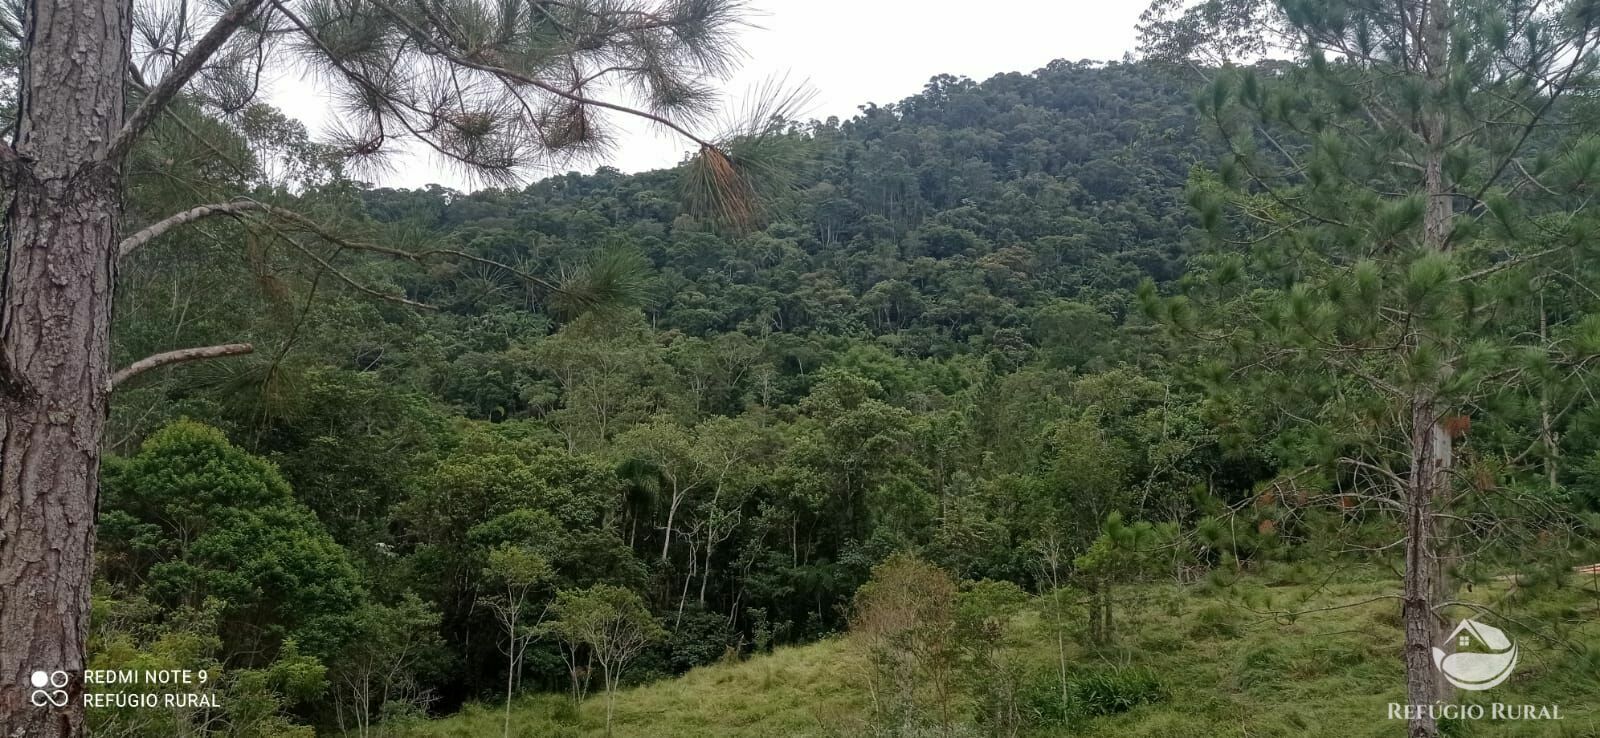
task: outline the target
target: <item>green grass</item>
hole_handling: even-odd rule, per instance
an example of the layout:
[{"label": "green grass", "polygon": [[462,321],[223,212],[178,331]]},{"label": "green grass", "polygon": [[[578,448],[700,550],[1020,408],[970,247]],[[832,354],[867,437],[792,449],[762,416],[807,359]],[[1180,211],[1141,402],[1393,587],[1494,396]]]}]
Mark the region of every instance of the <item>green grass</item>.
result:
[{"label": "green grass", "polygon": [[[614,733],[618,737],[687,738],[705,736],[827,736],[824,722],[832,717],[859,714],[863,706],[848,672],[861,667],[839,638],[805,646],[777,648],[773,652],[735,664],[717,665],[695,669],[680,677],[622,691],[617,698]],[[575,712],[565,696],[543,695],[524,698],[513,703],[512,735],[533,738],[604,735],[605,695],[594,694]],[[500,735],[503,717],[502,705],[475,705],[448,719],[418,725],[404,735],[433,738],[471,738]]]},{"label": "green grass", "polygon": [[[1387,719],[1387,704],[1404,701],[1398,600],[1383,597],[1394,592],[1394,583],[1358,574],[1318,586],[1266,586],[1271,577],[1246,578],[1230,585],[1150,586],[1134,590],[1116,613],[1117,645],[1096,651],[1070,646],[1074,670],[1146,667],[1160,678],[1167,699],[1114,715],[1075,718],[1069,725],[1040,726],[1027,735],[1173,738],[1199,736],[1360,738],[1403,735],[1403,723]],[[785,648],[741,662],[698,668],[679,678],[628,689],[617,696],[615,736],[678,737],[857,736],[865,722],[864,666],[842,638],[805,646]],[[1464,595],[1566,639],[1560,646],[1485,615],[1517,639],[1522,656],[1513,679],[1489,692],[1465,695],[1464,701],[1561,705],[1561,722],[1474,722],[1446,727],[1453,738],[1543,736],[1566,738],[1600,738],[1600,592],[1577,585],[1531,598],[1507,594],[1508,583]],[[576,711],[559,695],[525,697],[513,705],[512,736],[604,736],[604,696],[595,695]],[[471,738],[500,735],[502,714],[496,706],[471,706],[458,715],[412,726],[407,738]],[[1055,667],[1054,642],[1037,614],[1019,616],[1010,629],[1011,655],[1047,680]],[[1292,618],[1271,613],[1305,612]],[[982,735],[970,728],[958,735]]]}]

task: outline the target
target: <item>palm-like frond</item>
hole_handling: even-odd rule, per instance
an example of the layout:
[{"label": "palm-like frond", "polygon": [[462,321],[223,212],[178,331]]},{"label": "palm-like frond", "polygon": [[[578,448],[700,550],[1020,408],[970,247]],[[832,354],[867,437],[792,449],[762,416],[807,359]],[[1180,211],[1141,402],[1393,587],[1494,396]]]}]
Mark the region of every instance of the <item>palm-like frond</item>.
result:
[{"label": "palm-like frond", "polygon": [[634,251],[618,249],[607,249],[592,256],[583,266],[564,276],[559,290],[550,297],[551,308],[558,314],[569,319],[586,312],[620,310],[636,307],[645,301],[653,276],[651,265],[642,255]]},{"label": "palm-like frond", "polygon": [[682,198],[691,211],[737,229],[748,228],[758,221],[769,203],[789,190],[793,183],[800,152],[800,137],[791,134],[790,128],[802,115],[816,93],[807,85],[788,85],[785,79],[775,78],[758,85],[746,99],[742,111],[727,123],[717,145],[706,145],[686,167],[682,181]]},{"label": "palm-like frond", "polygon": [[295,417],[301,410],[301,399],[304,395],[302,371],[269,351],[258,351],[250,356],[231,361],[202,362],[187,368],[185,377],[193,386],[214,390],[228,404],[232,406],[237,416],[252,418],[262,426]]}]

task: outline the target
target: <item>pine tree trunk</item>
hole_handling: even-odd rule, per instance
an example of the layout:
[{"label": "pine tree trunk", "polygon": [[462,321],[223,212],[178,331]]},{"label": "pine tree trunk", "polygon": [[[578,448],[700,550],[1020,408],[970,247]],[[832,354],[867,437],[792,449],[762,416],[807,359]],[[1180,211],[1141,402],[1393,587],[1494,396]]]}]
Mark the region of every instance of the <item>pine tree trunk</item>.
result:
[{"label": "pine tree trunk", "polygon": [[[1560,449],[1553,423],[1554,419],[1551,412],[1550,389],[1547,384],[1540,387],[1540,441],[1544,448],[1544,468],[1547,483],[1553,491],[1558,485],[1558,472]],[[1539,295],[1539,334],[1541,345],[1548,346],[1549,336],[1548,316],[1541,291]]]},{"label": "pine tree trunk", "polygon": [[[1409,443],[1411,454],[1405,493],[1406,557],[1403,588],[1404,656],[1409,704],[1423,706],[1450,697],[1431,661],[1431,652],[1441,632],[1434,608],[1449,599],[1444,552],[1450,550],[1449,533],[1438,530],[1438,513],[1448,505],[1453,440],[1440,425],[1441,411],[1435,394],[1427,388],[1419,388],[1411,394]],[[1449,11],[1445,0],[1422,0],[1412,9],[1421,45],[1421,62],[1430,98],[1418,121],[1418,131],[1426,148],[1423,164],[1423,190],[1427,199],[1423,227],[1423,247],[1430,252],[1449,251],[1454,206],[1451,186],[1444,171],[1448,64]],[[1438,738],[1437,724],[1423,709],[1408,725],[1409,738]],[[1412,339],[1420,344],[1424,337],[1415,334]]]},{"label": "pine tree trunk", "polygon": [[[31,0],[25,6],[16,150],[23,160],[11,165],[14,194],[6,216],[7,252],[0,315],[0,370],[5,373],[0,400],[0,736],[36,738],[83,735],[82,678],[87,634],[101,440],[108,409],[109,334],[121,198],[119,173],[102,159],[104,149],[122,125],[131,15],[127,0],[85,0],[68,3]],[[32,673],[65,671],[69,678],[66,705],[33,706]]]},{"label": "pine tree trunk", "polygon": [[[1449,437],[1437,423],[1434,403],[1425,399],[1413,402],[1411,438],[1413,453],[1405,498],[1406,526],[1405,567],[1403,589],[1404,652],[1408,704],[1427,705],[1446,697],[1431,660],[1431,650],[1438,641],[1440,630],[1433,608],[1438,602],[1444,587],[1444,575],[1437,552],[1440,546],[1435,529],[1435,506],[1448,482]],[[1408,736],[1412,738],[1438,738],[1437,724],[1424,712],[1409,723]]]}]

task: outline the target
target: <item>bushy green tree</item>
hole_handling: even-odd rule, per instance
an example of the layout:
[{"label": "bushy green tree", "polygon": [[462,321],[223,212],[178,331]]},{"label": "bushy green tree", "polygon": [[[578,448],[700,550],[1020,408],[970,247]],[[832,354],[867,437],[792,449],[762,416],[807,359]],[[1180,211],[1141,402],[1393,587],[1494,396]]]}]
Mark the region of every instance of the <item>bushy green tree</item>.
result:
[{"label": "bushy green tree", "polygon": [[562,407],[551,414],[551,422],[565,436],[570,450],[592,450],[602,446],[632,425],[641,422],[667,402],[670,373],[661,353],[638,312],[619,316],[585,315],[533,348],[534,365],[553,378],[562,390]]},{"label": "bushy green tree", "polygon": [[976,722],[995,738],[1011,738],[1019,734],[1028,723],[1025,709],[1021,703],[1025,666],[1010,638],[1013,627],[1012,621],[1030,602],[1028,594],[1012,582],[982,580],[963,583],[955,605],[956,638],[964,657],[960,663],[964,683],[974,700]]},{"label": "bushy green tree", "polygon": [[223,603],[218,630],[223,640],[222,659],[232,666],[268,662],[287,639],[296,639],[309,654],[328,658],[351,636],[351,616],[366,595],[346,552],[334,542],[313,514],[295,498],[273,465],[230,444],[220,431],[189,421],[179,421],[150,437],[133,457],[114,461],[107,467],[103,555],[106,576],[114,583],[170,607],[198,607],[212,597]]},{"label": "bushy green tree", "polygon": [[[544,559],[551,568],[550,587],[579,588],[602,582],[639,586],[645,580],[645,566],[618,533],[622,486],[610,466],[594,458],[568,453],[557,440],[545,436],[519,437],[519,425],[503,424],[476,429],[418,480],[409,497],[396,508],[395,520],[403,527],[394,550],[397,580],[438,606],[445,640],[463,661],[463,669],[481,689],[495,682],[505,658],[495,646],[501,627],[482,600],[495,594],[501,583],[484,574],[492,551],[506,546],[525,550]],[[549,684],[560,677],[546,674],[542,683]],[[485,632],[497,632],[496,638],[482,637]]]},{"label": "bushy green tree", "polygon": [[1150,574],[1160,546],[1171,545],[1175,526],[1157,526],[1145,521],[1125,522],[1119,513],[1111,513],[1105,520],[1096,539],[1073,562],[1077,582],[1090,596],[1088,636],[1094,644],[1107,644],[1115,637],[1114,610],[1117,588]]},{"label": "bushy green tree", "polygon": [[537,590],[554,576],[549,563],[528,545],[500,545],[489,550],[484,575],[495,587],[494,594],[483,599],[492,610],[504,631],[505,643],[502,649],[508,660],[505,687],[505,707],[502,735],[506,738],[510,736],[512,698],[527,646],[536,636],[537,621],[531,624],[525,619],[536,606]]},{"label": "bushy green tree", "polygon": [[584,590],[565,590],[559,593],[549,612],[549,619],[542,627],[543,632],[562,641],[573,654],[585,649],[588,659],[599,662],[606,694],[606,732],[610,735],[614,711],[615,695],[627,668],[646,647],[663,639],[667,634],[638,595],[628,590],[608,585],[596,585]]}]

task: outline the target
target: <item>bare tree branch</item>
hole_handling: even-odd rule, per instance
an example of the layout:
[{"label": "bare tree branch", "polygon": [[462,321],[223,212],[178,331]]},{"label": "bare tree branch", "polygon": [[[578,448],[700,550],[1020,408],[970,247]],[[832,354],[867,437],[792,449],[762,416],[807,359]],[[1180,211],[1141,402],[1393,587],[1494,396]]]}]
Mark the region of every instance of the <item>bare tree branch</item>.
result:
[{"label": "bare tree branch", "polygon": [[286,242],[350,287],[369,296],[423,310],[439,310],[436,306],[408,299],[402,296],[385,293],[361,283],[343,272],[309,248],[275,228],[272,229]]},{"label": "bare tree branch", "polygon": [[1467,282],[1563,251],[1569,249],[1570,245],[1561,245],[1513,257],[1497,263],[1466,274],[1456,278],[1455,282]]},{"label": "bare tree branch", "polygon": [[354,250],[370,252],[418,263],[435,256],[443,256],[455,258],[502,270],[551,293],[568,293],[561,286],[498,261],[452,249],[435,248],[412,252],[376,244],[351,240],[333,233],[328,229],[315,221],[291,210],[263,203],[256,203],[259,209],[278,217],[337,246]]},{"label": "bare tree branch", "polygon": [[264,4],[265,0],[240,0],[226,11],[216,23],[162,79],[146,96],[108,147],[105,157],[108,161],[117,162],[130,150],[137,139],[156,117],[181,91],[217,50]]},{"label": "bare tree branch", "polygon": [[250,344],[224,344],[215,346],[180,349],[149,356],[115,372],[109,380],[109,385],[113,389],[130,379],[151,370],[175,364],[217,358],[250,354],[255,348]]},{"label": "bare tree branch", "polygon": [[226,203],[214,203],[197,206],[170,216],[147,227],[122,240],[118,247],[118,259],[125,258],[142,246],[172,229],[185,224],[216,215],[235,214],[247,211],[267,209],[264,204],[253,200],[238,200]]},{"label": "bare tree branch", "polygon": [[[179,226],[217,215],[233,215],[253,211],[262,212],[318,237],[340,248],[369,252],[420,264],[433,257],[446,257],[474,263],[504,271],[527,283],[554,294],[568,294],[560,285],[501,262],[454,249],[428,249],[420,251],[410,251],[357,241],[338,235],[310,218],[288,209],[246,198],[233,201],[201,205],[168,217],[133,234],[119,243],[118,256],[124,258],[152,240]],[[367,294],[421,309],[435,310],[435,306],[380,292],[360,284],[276,228],[275,232],[347,284]]]}]

